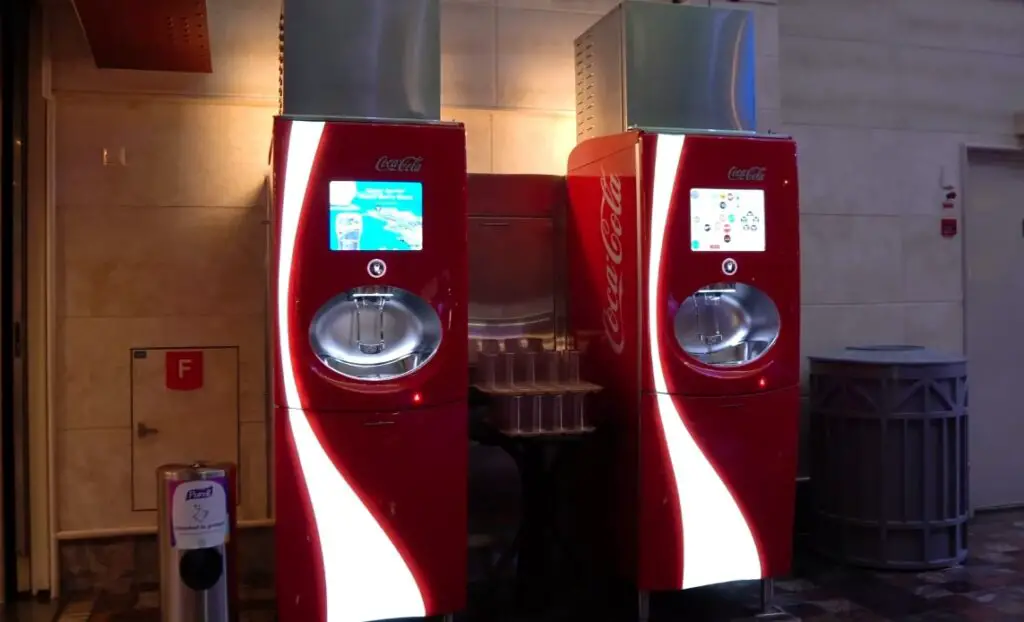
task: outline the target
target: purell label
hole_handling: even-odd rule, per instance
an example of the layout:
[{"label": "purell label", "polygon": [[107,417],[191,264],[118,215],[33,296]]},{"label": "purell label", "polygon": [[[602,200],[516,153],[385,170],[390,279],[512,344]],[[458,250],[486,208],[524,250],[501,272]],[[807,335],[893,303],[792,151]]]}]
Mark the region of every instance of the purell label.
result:
[{"label": "purell label", "polygon": [[382,156],[376,162],[375,169],[380,172],[420,172],[423,161],[423,157],[413,156],[407,156],[399,158],[391,158],[387,156]]},{"label": "purell label", "polygon": [[204,488],[189,489],[184,500],[189,501],[209,498],[213,497],[214,491],[213,485],[212,484]]},{"label": "purell label", "polygon": [[207,480],[179,482],[170,492],[171,543],[173,548],[187,550],[218,547],[225,543],[228,529],[228,500],[224,481],[220,479]]},{"label": "purell label", "polygon": [[611,348],[616,354],[622,354],[625,339],[622,324],[622,311],[623,289],[621,266],[623,256],[622,233],[622,188],[621,177],[614,175],[606,175],[602,168],[600,180],[602,195],[600,209],[600,227],[601,237],[606,256],[605,260],[606,297],[603,314],[603,322],[605,333]]}]

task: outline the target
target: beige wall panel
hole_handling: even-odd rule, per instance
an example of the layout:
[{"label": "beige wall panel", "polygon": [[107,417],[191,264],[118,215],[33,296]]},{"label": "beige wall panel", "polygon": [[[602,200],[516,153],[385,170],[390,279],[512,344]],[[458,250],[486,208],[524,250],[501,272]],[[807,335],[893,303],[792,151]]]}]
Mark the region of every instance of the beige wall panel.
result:
[{"label": "beige wall panel", "polygon": [[460,121],[465,125],[467,136],[467,149],[468,171],[472,173],[492,173],[492,112],[484,110],[447,107],[441,110],[442,119]]},{"label": "beige wall panel", "polygon": [[58,429],[130,429],[132,424],[130,387],[131,349],[155,346],[186,348],[229,346],[239,346],[241,420],[246,421],[261,421],[265,414],[265,322],[263,316],[213,317],[90,318],[69,318],[59,321],[57,337],[55,392],[55,416]]},{"label": "beige wall panel", "polygon": [[899,218],[880,216],[867,217],[853,216],[832,216],[805,214],[801,219],[802,296],[804,304],[878,303],[902,301],[904,284],[900,267],[903,260],[902,249],[902,235]]},{"label": "beige wall panel", "polygon": [[256,520],[268,518],[268,486],[269,468],[267,437],[267,428],[263,422],[247,422],[241,424],[241,453],[239,465],[239,476],[241,496],[240,520]]},{"label": "beige wall panel", "polygon": [[466,106],[493,107],[496,103],[496,44],[495,40],[496,10],[493,6],[485,6],[455,2],[444,2],[441,7],[442,49],[442,105],[447,106]]},{"label": "beige wall panel", "polygon": [[237,315],[263,314],[266,300],[266,273],[264,266],[266,246],[265,210],[254,208],[83,208],[59,210],[59,233],[63,241],[59,250],[59,276],[63,279],[58,314],[71,317],[133,317]]},{"label": "beige wall panel", "polygon": [[496,146],[493,156],[493,172],[508,174],[544,174],[565,175],[568,155],[576,142],[576,127],[574,115],[568,113],[550,114],[527,112],[500,112],[493,115],[493,142]]},{"label": "beige wall panel", "polygon": [[503,8],[498,10],[497,39],[497,74],[498,106],[505,108],[515,108],[575,111],[575,75],[574,40],[596,21],[596,15],[569,12],[508,9]]},{"label": "beige wall panel", "polygon": [[169,206],[236,207],[265,205],[264,182],[269,171],[272,119],[276,109],[269,107],[146,98],[76,97],[60,99],[57,106],[55,188],[57,205],[61,208],[80,206]]},{"label": "beige wall panel", "polygon": [[207,4],[214,72],[210,74],[196,74],[97,69],[91,57],[87,42],[70,0],[60,0],[48,8],[49,38],[54,63],[53,76],[54,89],[58,91],[182,94],[205,97],[258,98],[276,102],[278,95],[278,40],[280,0],[220,0]]}]

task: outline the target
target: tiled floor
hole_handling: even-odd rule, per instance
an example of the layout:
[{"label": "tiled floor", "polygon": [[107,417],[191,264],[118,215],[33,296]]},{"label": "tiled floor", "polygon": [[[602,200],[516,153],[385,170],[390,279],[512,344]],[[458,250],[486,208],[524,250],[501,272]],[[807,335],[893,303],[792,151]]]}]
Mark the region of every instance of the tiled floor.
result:
[{"label": "tiled floor", "polygon": [[22,602],[14,605],[4,606],[0,609],[0,621],[5,622],[52,622],[60,609],[57,603]]},{"label": "tiled floor", "polygon": [[[160,622],[159,593],[155,585],[150,589],[144,589],[133,593],[117,594],[104,593],[91,600],[75,599],[68,603],[54,622]],[[273,622],[275,618],[275,606],[272,590],[265,587],[245,587],[240,592],[241,600],[239,622]]]},{"label": "tiled floor", "polygon": [[[941,571],[921,573],[886,573],[842,568],[809,555],[800,555],[793,578],[776,582],[777,603],[795,618],[810,622],[840,621],[851,622],[1004,622],[1024,620],[1024,510],[980,516],[971,525],[971,556],[964,566]],[[737,585],[655,597],[652,607],[652,621],[721,622],[748,619],[756,612],[759,592],[756,585]],[[103,594],[94,601],[74,601],[66,604],[57,619],[61,621],[118,622],[159,622],[157,591],[143,590],[134,594]],[[512,621],[527,622],[612,622],[626,617],[614,614],[614,607],[593,595],[585,597],[586,613],[578,606],[569,605],[535,616],[506,616],[490,611],[464,616],[464,620],[492,622]],[[271,622],[274,618],[272,593],[266,586],[243,589],[242,622]],[[40,622],[45,618],[16,616],[5,613],[1,621],[20,620]]]}]

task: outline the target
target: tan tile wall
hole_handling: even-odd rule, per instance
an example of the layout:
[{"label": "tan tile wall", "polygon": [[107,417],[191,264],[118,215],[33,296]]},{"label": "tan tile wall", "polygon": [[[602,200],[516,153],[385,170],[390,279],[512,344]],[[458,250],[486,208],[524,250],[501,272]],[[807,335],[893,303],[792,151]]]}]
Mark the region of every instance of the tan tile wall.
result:
[{"label": "tan tile wall", "polygon": [[[240,349],[240,437],[245,519],[265,517],[267,465],[265,430],[264,329],[264,208],[270,123],[277,106],[277,32],[279,0],[229,0],[209,4],[215,71],[208,76],[96,70],[70,2],[55,0],[47,5],[56,111],[56,392],[58,512],[60,532],[152,526],[153,513],[131,511],[131,451],[130,348],[238,345]],[[443,0],[443,115],[467,124],[471,172],[561,173],[575,140],[573,39],[615,3],[611,0]],[[757,13],[762,119],[776,125],[780,118],[775,8],[769,4],[743,4]]]},{"label": "tan tile wall", "polygon": [[[265,177],[272,109],[266,106],[227,105],[215,102],[100,97],[58,93],[56,108],[56,381],[57,462],[60,530],[71,531],[152,525],[154,513],[131,510],[131,348],[239,346],[239,409],[243,497],[242,518],[266,517],[264,279],[265,245]],[[102,152],[123,149],[126,165],[103,165]]]},{"label": "tan tile wall", "polygon": [[239,418],[238,435],[242,496],[241,519],[258,519],[267,517],[267,468],[265,414],[265,183],[272,117],[276,110],[277,2],[237,2],[218,5],[222,13],[212,22],[218,47],[216,72],[208,77],[96,70],[70,5],[60,3],[48,15],[55,107],[56,299],[55,400],[59,532],[76,532],[152,526],[154,512],[132,512],[130,348],[228,346],[239,347]]},{"label": "tan tile wall", "polygon": [[961,352],[963,344],[962,240],[940,238],[942,183],[960,186],[960,154],[963,143],[1013,146],[1013,112],[1024,108],[1024,4],[994,0],[856,0],[788,0],[779,5],[782,128],[797,138],[800,150],[803,254],[804,352],[813,353],[852,343],[909,342]]},{"label": "tan tile wall", "polygon": [[941,239],[943,183],[961,187],[960,154],[964,143],[1013,146],[1012,111],[1024,109],[1024,4],[995,0],[788,0],[780,3],[778,17],[782,130],[797,138],[800,153],[803,317],[801,346],[806,356],[853,344],[912,343],[959,353],[963,348],[963,263],[961,238]]},{"label": "tan tile wall", "polygon": [[[270,122],[277,100],[277,0],[226,0],[210,4],[215,72],[195,76],[95,70],[71,7],[61,4],[49,16],[57,115],[56,162],[58,277],[56,407],[60,530],[85,530],[151,524],[151,516],[132,513],[127,499],[130,437],[127,347],[236,345],[240,347],[242,461],[247,488],[264,489],[266,462],[263,431],[263,198]],[[804,320],[804,350],[809,354],[850,342],[909,341],[958,350],[962,340],[961,243],[938,238],[940,182],[959,184],[959,146],[964,142],[1012,144],[1012,111],[1024,109],[1024,6],[999,0],[802,0],[711,3],[754,10],[757,22],[759,120],[762,129],[784,129],[797,137],[801,150]],[[560,173],[574,141],[572,39],[613,4],[613,0],[443,0],[443,99],[445,116],[467,123],[472,172]],[[266,499],[248,494],[245,517],[263,517]],[[116,165],[102,166],[102,149],[107,148]],[[116,163],[123,147],[126,165]]]}]

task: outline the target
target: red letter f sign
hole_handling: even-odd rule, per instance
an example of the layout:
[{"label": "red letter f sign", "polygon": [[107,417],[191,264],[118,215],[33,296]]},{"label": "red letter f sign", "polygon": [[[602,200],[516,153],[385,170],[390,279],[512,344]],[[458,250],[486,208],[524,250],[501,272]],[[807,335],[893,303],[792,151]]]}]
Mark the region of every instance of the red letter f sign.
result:
[{"label": "red letter f sign", "polygon": [[203,351],[192,350],[194,351],[170,351],[166,353],[166,389],[178,391],[188,391],[200,389],[203,385]]}]

